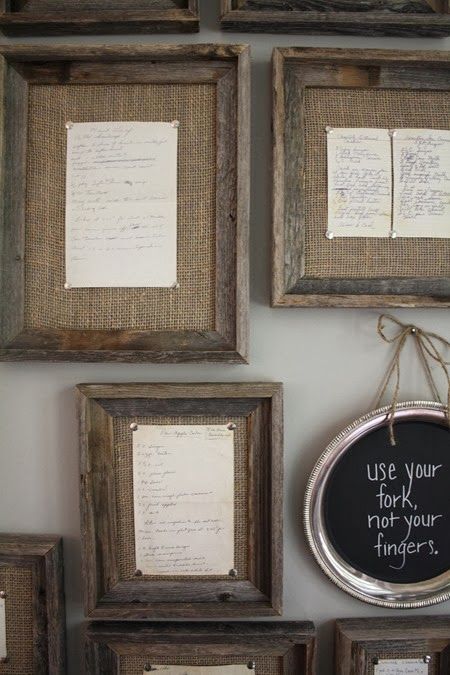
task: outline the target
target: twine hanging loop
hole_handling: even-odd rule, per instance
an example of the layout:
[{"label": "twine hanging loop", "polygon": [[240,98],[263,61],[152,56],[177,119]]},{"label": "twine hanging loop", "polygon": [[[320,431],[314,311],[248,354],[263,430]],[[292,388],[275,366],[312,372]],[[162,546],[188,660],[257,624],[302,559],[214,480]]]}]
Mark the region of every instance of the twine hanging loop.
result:
[{"label": "twine hanging loop", "polygon": [[[417,352],[434,399],[442,404],[442,400],[432,372],[432,364],[438,364],[443,372],[447,385],[447,420],[450,427],[450,376],[448,367],[450,363],[443,358],[444,349],[450,348],[450,342],[438,334],[426,331],[413,324],[404,324],[392,315],[383,314],[379,317],[377,330],[379,335],[386,343],[395,344],[394,354],[385,376],[382,381],[376,407],[380,407],[384,395],[392,379],[395,378],[395,384],[389,418],[389,433],[391,445],[395,447],[396,443],[394,428],[394,418],[400,390],[401,374],[401,368],[400,364],[402,351],[409,337],[414,339]],[[388,326],[394,327],[394,332],[389,336],[385,331]]]}]

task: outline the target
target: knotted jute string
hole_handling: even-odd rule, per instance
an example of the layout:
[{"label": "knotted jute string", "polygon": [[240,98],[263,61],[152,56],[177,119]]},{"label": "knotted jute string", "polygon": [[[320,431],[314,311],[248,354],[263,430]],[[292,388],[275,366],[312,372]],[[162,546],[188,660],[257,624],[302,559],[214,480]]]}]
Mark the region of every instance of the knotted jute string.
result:
[{"label": "knotted jute string", "polygon": [[[378,333],[385,342],[396,345],[393,357],[381,385],[376,407],[380,407],[384,395],[393,377],[396,377],[389,418],[389,432],[390,442],[392,446],[396,445],[394,429],[394,419],[400,391],[401,373],[401,368],[400,364],[402,351],[409,337],[413,338],[423,368],[434,399],[441,403],[442,401],[433,374],[431,364],[438,363],[443,372],[447,383],[447,420],[450,427],[450,376],[448,367],[450,363],[443,358],[443,349],[450,348],[450,342],[438,334],[426,331],[412,324],[404,324],[392,315],[382,314],[378,320]],[[393,324],[396,330],[390,338],[385,331],[388,324]]]}]

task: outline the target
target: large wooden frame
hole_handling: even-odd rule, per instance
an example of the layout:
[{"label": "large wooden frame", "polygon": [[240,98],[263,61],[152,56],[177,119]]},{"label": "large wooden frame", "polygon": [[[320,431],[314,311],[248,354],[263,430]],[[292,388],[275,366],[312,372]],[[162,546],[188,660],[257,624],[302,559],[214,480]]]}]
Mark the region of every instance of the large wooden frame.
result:
[{"label": "large wooden frame", "polygon": [[[221,618],[274,615],[280,614],[282,605],[282,453],[282,385],[266,383],[240,383],[236,384],[156,384],[80,385],[78,389],[81,448],[81,520],[85,614],[92,619],[207,618]],[[113,419],[152,416],[237,416],[246,418],[248,437],[248,572],[245,579],[154,580],[150,579],[120,580],[117,557],[116,526],[117,515],[114,476],[114,452]]]},{"label": "large wooden frame", "polygon": [[66,671],[65,632],[65,609],[63,575],[63,556],[62,541],[59,537],[13,534],[0,534],[0,568],[26,568],[31,570],[32,586],[33,642],[33,672],[54,675],[64,675]]},{"label": "large wooden frame", "polygon": [[134,656],[143,658],[143,668],[147,657],[149,666],[152,660],[163,657],[165,661],[183,656],[188,664],[189,659],[200,655],[206,660],[210,657],[229,663],[250,662],[259,658],[275,658],[281,660],[281,671],[285,675],[313,675],[315,671],[315,630],[312,622],[268,622],[260,623],[249,622],[232,624],[216,623],[163,623],[142,624],[92,623],[86,626],[85,637],[86,675],[109,675],[121,671],[121,661],[123,657]]},{"label": "large wooden frame", "polygon": [[377,659],[418,658],[431,657],[430,666],[432,671],[443,675],[449,672],[450,664],[450,618],[443,616],[429,616],[425,617],[346,619],[336,621],[335,634],[335,675],[367,675],[373,672],[373,666]]},{"label": "large wooden frame", "polygon": [[[330,11],[330,3],[325,0],[316,2],[317,10],[302,10],[292,9],[292,3],[284,3],[277,0],[270,2],[263,0],[253,0],[247,3],[243,0],[221,0],[222,21],[222,29],[237,32],[261,32],[278,33],[367,35],[374,36],[380,35],[413,36],[445,36],[450,34],[450,4],[448,0],[442,0],[439,7],[439,0],[435,4],[437,10],[433,13],[424,13],[373,11],[348,11],[342,10]],[[353,6],[356,10],[361,4],[360,0],[354,0]],[[422,0],[424,6],[432,4],[427,0]]]},{"label": "large wooden frame", "polygon": [[305,263],[308,252],[305,248],[306,222],[305,187],[300,177],[305,175],[305,127],[304,98],[308,87],[326,88],[422,89],[448,92],[450,88],[450,55],[444,52],[425,52],[299,48],[274,49],[273,62],[274,89],[273,94],[274,158],[273,246],[272,305],[276,307],[316,306],[365,307],[448,307],[450,303],[450,277],[420,278],[397,277],[356,279],[339,277],[314,278],[305,276]]},{"label": "large wooden frame", "polygon": [[[41,46],[1,47],[1,85],[4,103],[1,127],[3,174],[1,197],[3,208],[1,247],[2,270],[0,293],[2,298],[0,344],[0,360],[199,362],[203,361],[246,362],[248,349],[248,236],[249,190],[249,49],[244,46],[194,45],[190,46],[156,45],[152,46],[75,47]],[[28,87],[30,83],[44,84],[189,83],[212,83],[217,88],[216,147],[216,204],[215,329],[210,331],[100,330],[28,329],[24,326],[25,177],[27,153],[27,115]]]},{"label": "large wooden frame", "polygon": [[53,0],[41,0],[36,3],[38,8],[23,11],[24,0],[0,0],[0,29],[8,36],[56,35],[75,34],[118,33],[191,33],[199,31],[199,0],[184,0],[183,4],[173,2],[172,9],[168,1],[154,0],[147,0],[148,8],[135,8],[131,0],[127,9],[120,8],[114,10],[114,3],[107,0],[93,0],[91,10],[58,10],[58,3]]}]

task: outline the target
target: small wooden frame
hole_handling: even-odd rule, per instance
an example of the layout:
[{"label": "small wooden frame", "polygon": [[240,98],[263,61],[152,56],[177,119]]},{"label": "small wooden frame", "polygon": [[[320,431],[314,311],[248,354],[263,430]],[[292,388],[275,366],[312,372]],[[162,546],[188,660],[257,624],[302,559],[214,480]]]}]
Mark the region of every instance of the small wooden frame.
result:
[{"label": "small wooden frame", "polygon": [[[0,28],[7,36],[26,36],[49,35],[119,33],[193,33],[199,31],[199,0],[129,0],[125,2],[118,0],[73,0],[69,3],[62,3],[57,0],[0,0]],[[70,3],[74,7],[66,7]]]},{"label": "small wooden frame", "polygon": [[338,127],[382,127],[390,121],[389,127],[448,128],[450,109],[450,55],[444,52],[424,52],[299,48],[274,49],[273,61],[274,75],[273,121],[274,125],[274,184],[272,303],[274,307],[322,306],[359,307],[448,307],[450,303],[450,240],[408,239],[408,259],[405,240],[356,238],[327,239],[327,210],[326,125]]},{"label": "small wooden frame", "polygon": [[5,671],[0,664],[0,672],[21,672],[46,673],[50,675],[64,675],[66,671],[65,632],[65,610],[63,576],[63,558],[62,541],[59,537],[13,534],[0,534],[0,591],[6,593],[6,632],[8,655]]},{"label": "small wooden frame", "polygon": [[[1,309],[0,360],[201,362],[206,361],[246,363],[248,348],[249,95],[249,49],[244,45],[157,45],[145,46],[28,46],[0,47],[1,83],[4,103],[1,124],[3,186],[2,190],[3,216],[0,228],[2,271],[0,282]],[[129,121],[181,121],[179,140],[179,287],[168,289],[64,289],[64,239],[66,116],[73,121],[121,121],[124,108]],[[209,159],[205,167],[204,152]]]},{"label": "small wooden frame", "polygon": [[313,675],[315,671],[315,630],[312,622],[284,622],[244,623],[162,623],[142,624],[92,623],[85,628],[85,644],[86,672],[90,675],[108,675],[119,670],[122,675],[136,675],[152,664],[213,665],[248,664],[250,675],[254,663],[257,675],[267,675],[271,673],[282,673],[286,675]]},{"label": "small wooden frame", "polygon": [[335,634],[335,675],[373,675],[377,660],[402,659],[425,659],[429,666],[429,673],[435,675],[448,673],[450,666],[450,617],[442,616],[434,616],[397,618],[393,617],[385,618],[345,619],[336,621]]},{"label": "small wooden frame", "polygon": [[[221,0],[222,19],[221,24],[224,30],[236,32],[267,32],[271,33],[330,34],[364,35],[427,36],[442,37],[450,34],[450,0],[363,0],[349,0],[346,4],[339,0],[289,0]],[[390,12],[389,5],[393,8]]]},{"label": "small wooden frame", "polygon": [[[81,524],[85,614],[92,619],[202,618],[221,618],[276,615],[281,613],[282,603],[282,385],[267,383],[240,383],[236,384],[160,384],[80,385],[78,389],[81,449]],[[124,446],[117,441],[124,436],[116,426],[122,422],[131,439],[130,423],[160,424],[172,417],[168,423],[201,424],[237,422],[245,438],[242,458],[245,526],[241,549],[246,562],[237,578],[185,577],[136,577],[134,552],[134,528],[131,547],[123,551],[134,521],[122,526],[129,511],[121,508],[123,494],[128,498],[133,495],[132,464],[124,485]],[[235,501],[235,516],[240,513]],[[235,460],[237,451],[235,434]],[[121,472],[116,471],[120,462]]]}]

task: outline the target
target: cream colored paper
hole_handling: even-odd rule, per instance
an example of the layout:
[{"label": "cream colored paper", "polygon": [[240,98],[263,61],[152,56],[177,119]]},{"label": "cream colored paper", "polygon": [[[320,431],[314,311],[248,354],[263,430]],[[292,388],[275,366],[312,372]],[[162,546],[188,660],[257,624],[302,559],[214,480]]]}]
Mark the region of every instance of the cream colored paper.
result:
[{"label": "cream colored paper", "polygon": [[0,659],[7,657],[6,629],[6,602],[4,598],[0,598]]},{"label": "cream colored paper", "polygon": [[177,145],[178,129],[170,123],[142,122],[74,123],[67,132],[66,217],[66,282],[69,287],[170,287],[177,283]]},{"label": "cream colored paper", "polygon": [[[240,665],[230,665],[208,666],[182,666],[178,665],[174,666],[168,665],[152,665],[152,672],[159,673],[164,673],[164,675],[249,675],[249,673],[257,673],[254,669],[250,670],[246,664]],[[143,670],[143,675],[148,675],[148,671]]]},{"label": "cream colored paper", "polygon": [[394,229],[399,237],[450,238],[450,131],[418,129],[399,129],[395,131],[393,146],[394,200]]},{"label": "cream colored paper", "polygon": [[225,426],[212,425],[153,426],[145,425],[133,433],[134,510],[136,566],[144,575],[227,575],[234,565],[234,433]]},{"label": "cream colored paper", "polygon": [[328,231],[335,237],[388,237],[391,229],[392,207],[391,154],[391,143],[388,129],[354,128],[335,128],[327,131],[328,178]]},{"label": "cream colored paper", "polygon": [[428,664],[424,663],[423,659],[393,659],[391,660],[380,660],[378,664],[374,666],[374,675],[428,675],[429,671],[429,667]]}]

